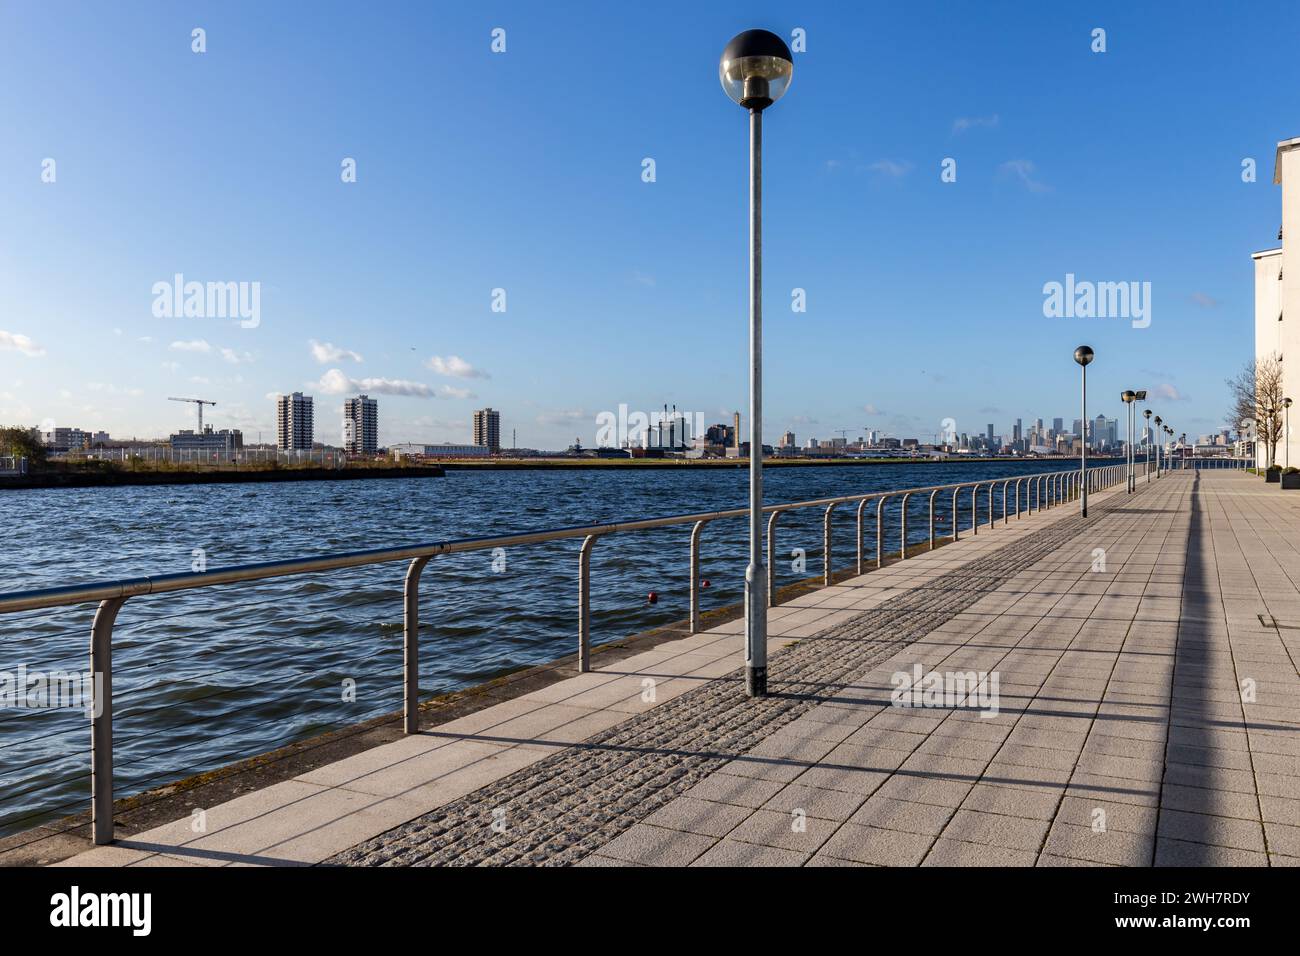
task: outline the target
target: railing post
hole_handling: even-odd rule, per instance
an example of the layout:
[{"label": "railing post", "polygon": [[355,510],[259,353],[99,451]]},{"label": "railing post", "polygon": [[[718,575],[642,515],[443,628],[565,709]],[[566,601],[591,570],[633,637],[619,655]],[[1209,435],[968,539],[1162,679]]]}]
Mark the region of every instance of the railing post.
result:
[{"label": "railing post", "polygon": [[988,503],[989,525],[990,529],[995,528],[994,497],[995,482],[990,482],[987,494]]},{"label": "railing post", "polygon": [[859,502],[856,513],[857,559],[857,575],[865,574],[864,549],[864,509],[870,498],[864,498]]},{"label": "railing post", "polygon": [[827,587],[831,586],[833,577],[832,556],[832,533],[831,516],[836,505],[832,503],[826,507],[823,524],[823,549],[824,553],[823,568],[823,584]]},{"label": "railing post", "polygon": [[769,607],[775,606],[777,599],[776,576],[776,530],[777,520],[782,512],[778,511],[773,511],[769,518],[767,528],[767,603]]},{"label": "railing post", "polygon": [[952,506],[952,521],[953,525],[952,532],[952,537],[953,541],[959,540],[959,500],[960,486],[953,489]]},{"label": "railing post", "polygon": [[[1003,481],[1002,496],[1003,518],[1004,527],[1009,524],[1009,506],[1007,500],[1008,489],[1010,484],[1011,479],[1007,479]],[[1017,496],[1017,511],[1019,506]],[[1019,486],[1017,485],[1017,491]]]},{"label": "railing post", "polygon": [[978,495],[979,483],[975,483],[971,489],[972,528],[972,535],[977,535],[979,526],[978,515]]},{"label": "railing post", "polygon": [[907,560],[907,509],[911,492],[903,494],[901,505],[900,542],[900,560]]},{"label": "railing post", "polygon": [[689,562],[691,579],[690,584],[689,634],[699,633],[700,627],[700,583],[699,550],[700,535],[704,527],[708,522],[708,518],[695,522],[690,537],[690,558]]},{"label": "railing post", "polygon": [[936,489],[931,492],[929,499],[929,550],[934,550],[936,546],[935,535],[935,499],[939,489]]},{"label": "railing post", "polygon": [[878,569],[883,566],[883,508],[889,495],[884,495],[878,499],[876,519],[876,565]]},{"label": "railing post", "polygon": [[[1015,485],[1015,516],[1019,519],[1021,516],[1021,491],[1022,483],[1024,483],[1025,479],[1017,479]],[[1027,507],[1028,505],[1028,497],[1027,499]]]},{"label": "railing post", "polygon": [[423,570],[430,559],[430,555],[412,559],[408,567],[404,585],[404,628],[403,651],[404,701],[404,734],[415,734],[419,732],[419,645],[418,641],[419,619],[419,583]]},{"label": "railing post", "polygon": [[111,844],[114,837],[113,804],[113,768],[112,635],[115,619],[126,598],[105,599],[99,605],[92,624],[90,663],[93,686],[91,733],[92,836],[95,845]]},{"label": "railing post", "polygon": [[598,535],[587,535],[584,540],[580,552],[579,585],[579,638],[578,669],[580,673],[590,672],[590,619],[591,615],[590,598],[590,558],[592,549],[597,539]]}]

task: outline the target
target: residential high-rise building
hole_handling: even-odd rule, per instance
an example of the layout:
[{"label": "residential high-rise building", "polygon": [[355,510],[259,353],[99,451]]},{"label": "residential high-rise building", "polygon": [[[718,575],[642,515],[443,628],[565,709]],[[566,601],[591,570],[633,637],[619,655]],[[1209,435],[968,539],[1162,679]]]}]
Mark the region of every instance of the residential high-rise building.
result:
[{"label": "residential high-rise building", "polygon": [[343,447],[348,454],[373,454],[378,451],[377,401],[363,394],[358,397],[345,400],[343,407]]},{"label": "residential high-rise building", "polygon": [[283,450],[310,450],[314,445],[313,398],[297,391],[289,395],[277,395],[277,447]]},{"label": "residential high-rise building", "polygon": [[[1277,143],[1273,182],[1281,186],[1281,223],[1277,247],[1253,253],[1255,281],[1255,328],[1254,359],[1258,362],[1277,361],[1281,370],[1281,395],[1300,401],[1300,293],[1300,137]],[[1280,434],[1271,462],[1269,443],[1261,439],[1266,435],[1266,412],[1257,414],[1255,454],[1258,465],[1274,464],[1296,466],[1300,461],[1300,427],[1294,423],[1300,416],[1300,406],[1291,408],[1291,435]],[[1277,433],[1285,432],[1287,423],[1284,414],[1276,424]]]},{"label": "residential high-rise building", "polygon": [[741,417],[739,411],[735,411],[733,418],[734,447],[739,449],[741,441],[740,424],[741,426]]},{"label": "residential high-rise building", "polygon": [[492,455],[500,452],[500,411],[489,408],[474,411],[473,418],[473,444],[487,447]]},{"label": "residential high-rise building", "polygon": [[783,435],[780,444],[780,448],[797,448],[795,432],[787,430]]}]

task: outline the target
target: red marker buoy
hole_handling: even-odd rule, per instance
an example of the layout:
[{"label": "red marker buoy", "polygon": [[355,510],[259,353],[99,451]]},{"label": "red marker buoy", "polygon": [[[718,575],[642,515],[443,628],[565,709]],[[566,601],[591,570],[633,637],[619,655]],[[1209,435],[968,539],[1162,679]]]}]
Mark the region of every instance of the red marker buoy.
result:
[{"label": "red marker buoy", "polygon": [[701,586],[704,588],[708,588],[710,585],[709,579],[703,579],[701,582]]},{"label": "red marker buoy", "polygon": [[651,591],[647,596],[647,604],[656,604],[658,599],[657,592]]}]

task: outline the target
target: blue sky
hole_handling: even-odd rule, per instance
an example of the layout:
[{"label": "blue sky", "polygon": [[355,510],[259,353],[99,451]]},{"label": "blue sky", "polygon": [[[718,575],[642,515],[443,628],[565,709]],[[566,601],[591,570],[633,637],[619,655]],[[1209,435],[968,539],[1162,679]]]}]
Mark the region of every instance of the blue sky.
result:
[{"label": "blue sky", "polygon": [[[903,437],[931,437],[950,416],[961,432],[1078,414],[1074,346],[1092,344],[1091,411],[1120,416],[1119,390],[1140,386],[1165,395],[1152,406],[1189,433],[1217,428],[1228,403],[1223,383],[1252,353],[1252,251],[1276,245],[1281,190],[1271,183],[1275,142],[1300,134],[1300,64],[1293,52],[1300,10],[1292,5],[956,3],[356,4],[0,3],[0,423],[64,424],[146,436],[192,426],[192,410],[166,396],[212,398],[205,420],[272,436],[274,393],[301,389],[317,396],[317,438],[337,443],[341,399],[363,388],[380,400],[381,442],[468,440],[472,409],[491,404],[522,446],[550,448],[594,440],[599,412],[675,405],[717,421],[746,403],[746,117],[719,87],[716,59],[730,36],[750,26],[807,33],[789,93],[765,116],[766,435],[823,436],[870,426]],[[1042,286],[1066,277],[1152,283],[1150,327],[1119,319],[1045,318]],[[253,329],[223,318],[156,318],[152,286],[178,273],[197,281],[261,283],[260,323]],[[939,181],[944,158],[957,160],[957,182]],[[807,312],[790,311],[793,288],[806,289]],[[191,52],[193,28],[206,30],[207,53]],[[340,181],[344,158],[356,159],[357,182]],[[1241,182],[1245,157],[1257,160],[1257,182]],[[506,53],[491,52],[493,28],[506,30]],[[1091,52],[1096,27],[1106,30],[1106,53]],[[44,159],[55,159],[56,182],[41,182]],[[506,312],[490,309],[495,288],[506,290]],[[656,182],[642,182],[644,158],[654,159]]]}]

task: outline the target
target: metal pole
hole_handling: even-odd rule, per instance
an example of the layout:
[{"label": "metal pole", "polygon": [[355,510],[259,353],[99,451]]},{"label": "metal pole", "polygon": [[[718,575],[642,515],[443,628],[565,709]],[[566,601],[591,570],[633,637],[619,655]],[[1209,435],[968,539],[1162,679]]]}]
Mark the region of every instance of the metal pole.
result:
[{"label": "metal pole", "polygon": [[578,668],[580,673],[590,672],[590,559],[591,551],[597,539],[597,535],[588,535],[584,540],[580,550],[579,589],[579,635]]},{"label": "metal pole", "polygon": [[751,697],[764,697],[767,692],[767,602],[762,584],[766,577],[763,561],[762,490],[762,362],[761,193],[762,111],[751,108],[750,113],[750,409],[750,559],[746,572],[745,601],[746,627],[745,673],[746,694]]},{"label": "metal pole", "polygon": [[690,556],[689,560],[691,577],[690,588],[689,633],[694,634],[700,631],[700,585],[699,546],[701,533],[708,519],[696,521],[692,529],[690,537]]},{"label": "metal pole", "polygon": [[907,547],[907,511],[910,495],[909,493],[903,495],[901,506],[900,533],[900,560],[904,560],[908,557],[906,553]]},{"label": "metal pole", "polygon": [[1130,494],[1135,491],[1134,482],[1134,476],[1135,458],[1133,452],[1135,402],[1128,402],[1128,446],[1126,450],[1125,475],[1127,490]]},{"label": "metal pole", "polygon": [[404,733],[415,734],[419,732],[418,708],[419,704],[419,648],[418,639],[419,617],[419,584],[423,569],[430,560],[429,555],[412,559],[405,578],[404,587]]},{"label": "metal pole", "polygon": [[1082,365],[1081,370],[1082,375],[1081,392],[1082,427],[1081,466],[1080,482],[1081,492],[1080,502],[1081,506],[1080,512],[1082,517],[1087,517],[1087,459],[1088,425],[1086,402],[1086,365]]},{"label": "metal pole", "polygon": [[91,727],[92,733],[91,750],[92,828],[93,842],[97,845],[106,845],[113,841],[114,832],[113,811],[113,756],[112,671],[111,648],[113,626],[118,613],[127,598],[110,598],[100,603],[92,625],[90,668],[95,681]]},{"label": "metal pole", "polygon": [[831,519],[835,504],[831,504],[825,509],[823,524],[823,549],[824,553],[823,568],[823,585],[829,587],[833,582],[832,551],[832,526]]}]

